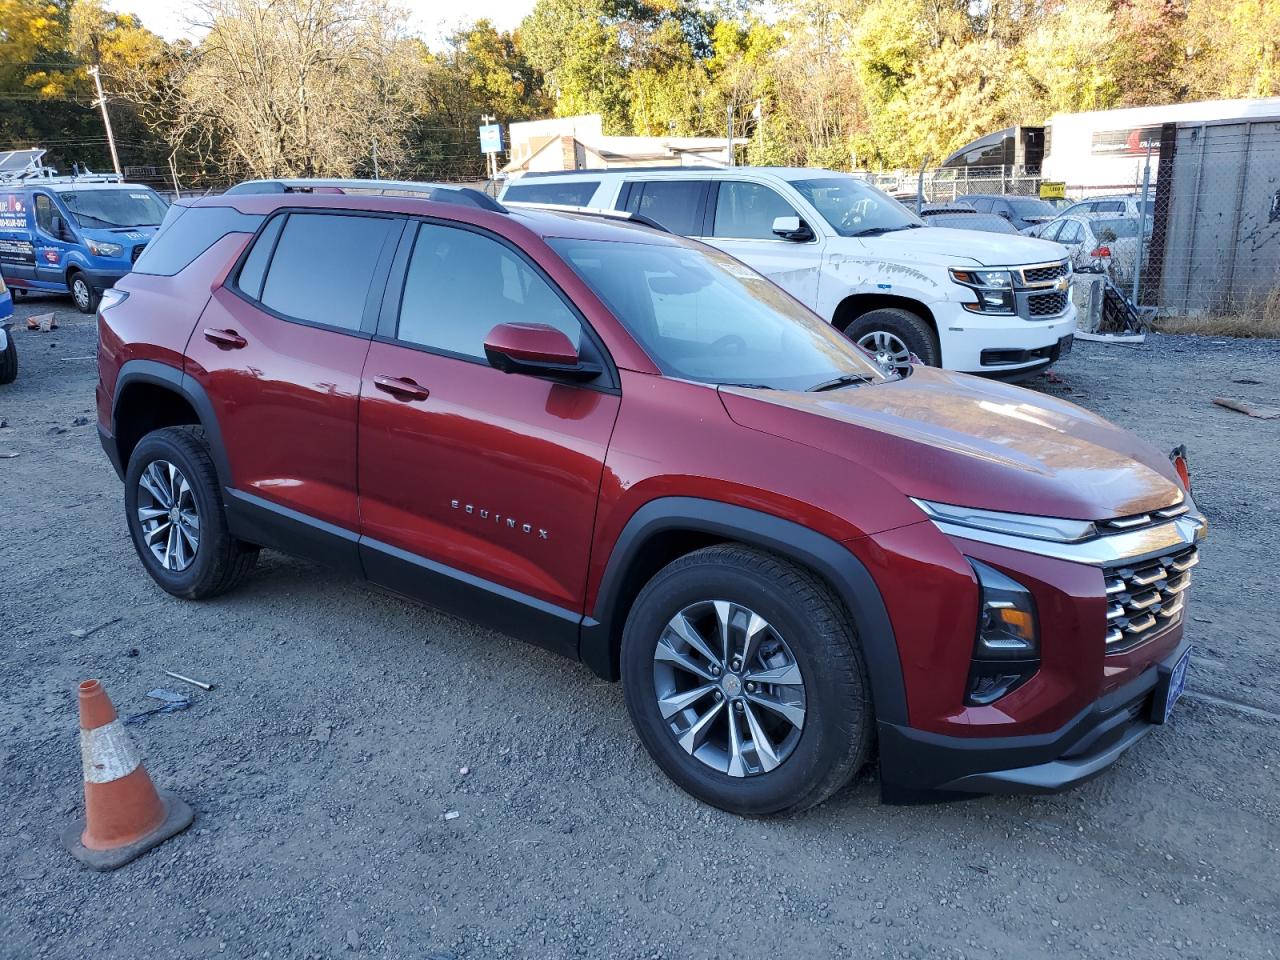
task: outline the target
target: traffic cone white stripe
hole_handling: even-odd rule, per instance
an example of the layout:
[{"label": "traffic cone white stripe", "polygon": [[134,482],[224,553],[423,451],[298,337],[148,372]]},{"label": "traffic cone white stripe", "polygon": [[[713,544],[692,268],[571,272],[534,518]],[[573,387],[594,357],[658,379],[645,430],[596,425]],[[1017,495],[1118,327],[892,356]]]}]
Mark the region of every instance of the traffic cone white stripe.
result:
[{"label": "traffic cone white stripe", "polygon": [[83,775],[85,783],[109,783],[131,774],[141,764],[141,757],[120,720],[116,720],[91,730],[80,730]]}]

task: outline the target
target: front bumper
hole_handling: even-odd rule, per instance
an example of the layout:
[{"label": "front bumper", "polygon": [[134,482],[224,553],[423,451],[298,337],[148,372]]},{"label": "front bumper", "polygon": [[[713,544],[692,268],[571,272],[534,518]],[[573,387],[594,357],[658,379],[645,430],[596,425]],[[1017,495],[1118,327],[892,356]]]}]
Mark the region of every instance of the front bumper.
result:
[{"label": "front bumper", "polygon": [[112,287],[121,279],[128,274],[129,270],[99,269],[84,268],[82,271],[90,285],[99,292]]},{"label": "front bumper", "polygon": [[950,301],[930,305],[935,314],[942,356],[942,366],[947,369],[972,373],[1004,374],[1025,373],[1046,367],[1056,360],[1059,342],[1076,331],[1076,306],[1070,300],[1064,314],[1042,320],[1028,320],[1015,315],[986,315],[967,312],[959,302]]},{"label": "front bumper", "polygon": [[1185,640],[1175,650],[1135,678],[1098,699],[1061,728],[1045,734],[986,738],[963,738],[931,733],[892,723],[879,723],[881,787],[886,802],[914,801],[924,792],[1054,794],[1094,778],[1118,759],[1120,755],[1162,721],[1162,700],[1172,669],[1189,645]]}]

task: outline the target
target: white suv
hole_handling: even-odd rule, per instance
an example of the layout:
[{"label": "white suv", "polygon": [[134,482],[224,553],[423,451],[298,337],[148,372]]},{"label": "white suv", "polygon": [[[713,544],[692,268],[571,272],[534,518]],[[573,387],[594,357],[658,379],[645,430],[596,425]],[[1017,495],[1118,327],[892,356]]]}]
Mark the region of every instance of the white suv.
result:
[{"label": "white suv", "polygon": [[527,174],[506,184],[500,199],[505,202],[626,210],[724,250],[764,274],[874,354],[883,366],[905,366],[913,353],[927,364],[968,372],[1022,375],[1047,367],[1070,347],[1077,320],[1069,289],[1071,266],[1061,245],[1030,238],[928,226],[900,203],[855,176],[817,169],[743,167],[724,169],[666,168]]}]

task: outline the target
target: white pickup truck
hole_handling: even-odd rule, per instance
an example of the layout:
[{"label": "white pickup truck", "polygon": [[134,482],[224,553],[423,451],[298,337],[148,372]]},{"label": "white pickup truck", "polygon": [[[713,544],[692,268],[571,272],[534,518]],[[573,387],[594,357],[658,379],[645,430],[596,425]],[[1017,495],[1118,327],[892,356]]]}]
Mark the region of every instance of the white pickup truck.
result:
[{"label": "white pickup truck", "polygon": [[649,218],[674,232],[701,240],[737,257],[778,284],[875,355],[883,366],[905,366],[913,354],[928,364],[960,371],[1018,377],[1046,368],[1070,348],[1077,318],[1070,295],[1071,267],[1062,247],[1052,242],[1023,237],[927,226],[901,203],[857,177],[820,169],[741,167],[724,169],[668,168],[596,170],[527,174],[507,182],[499,199],[505,202],[622,210]]}]

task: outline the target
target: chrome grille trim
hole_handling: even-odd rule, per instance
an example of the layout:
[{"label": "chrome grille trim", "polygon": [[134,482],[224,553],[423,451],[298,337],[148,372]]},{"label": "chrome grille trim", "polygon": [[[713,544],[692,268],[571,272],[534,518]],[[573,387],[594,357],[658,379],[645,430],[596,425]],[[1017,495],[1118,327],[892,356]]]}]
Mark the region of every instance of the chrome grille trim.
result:
[{"label": "chrome grille trim", "polygon": [[1174,552],[1167,552],[1157,558],[1133,564],[1117,565],[1106,569],[1105,589],[1108,601],[1105,642],[1107,654],[1123,653],[1160,635],[1181,621],[1191,580],[1190,568],[1198,562],[1198,549],[1192,544]]}]

